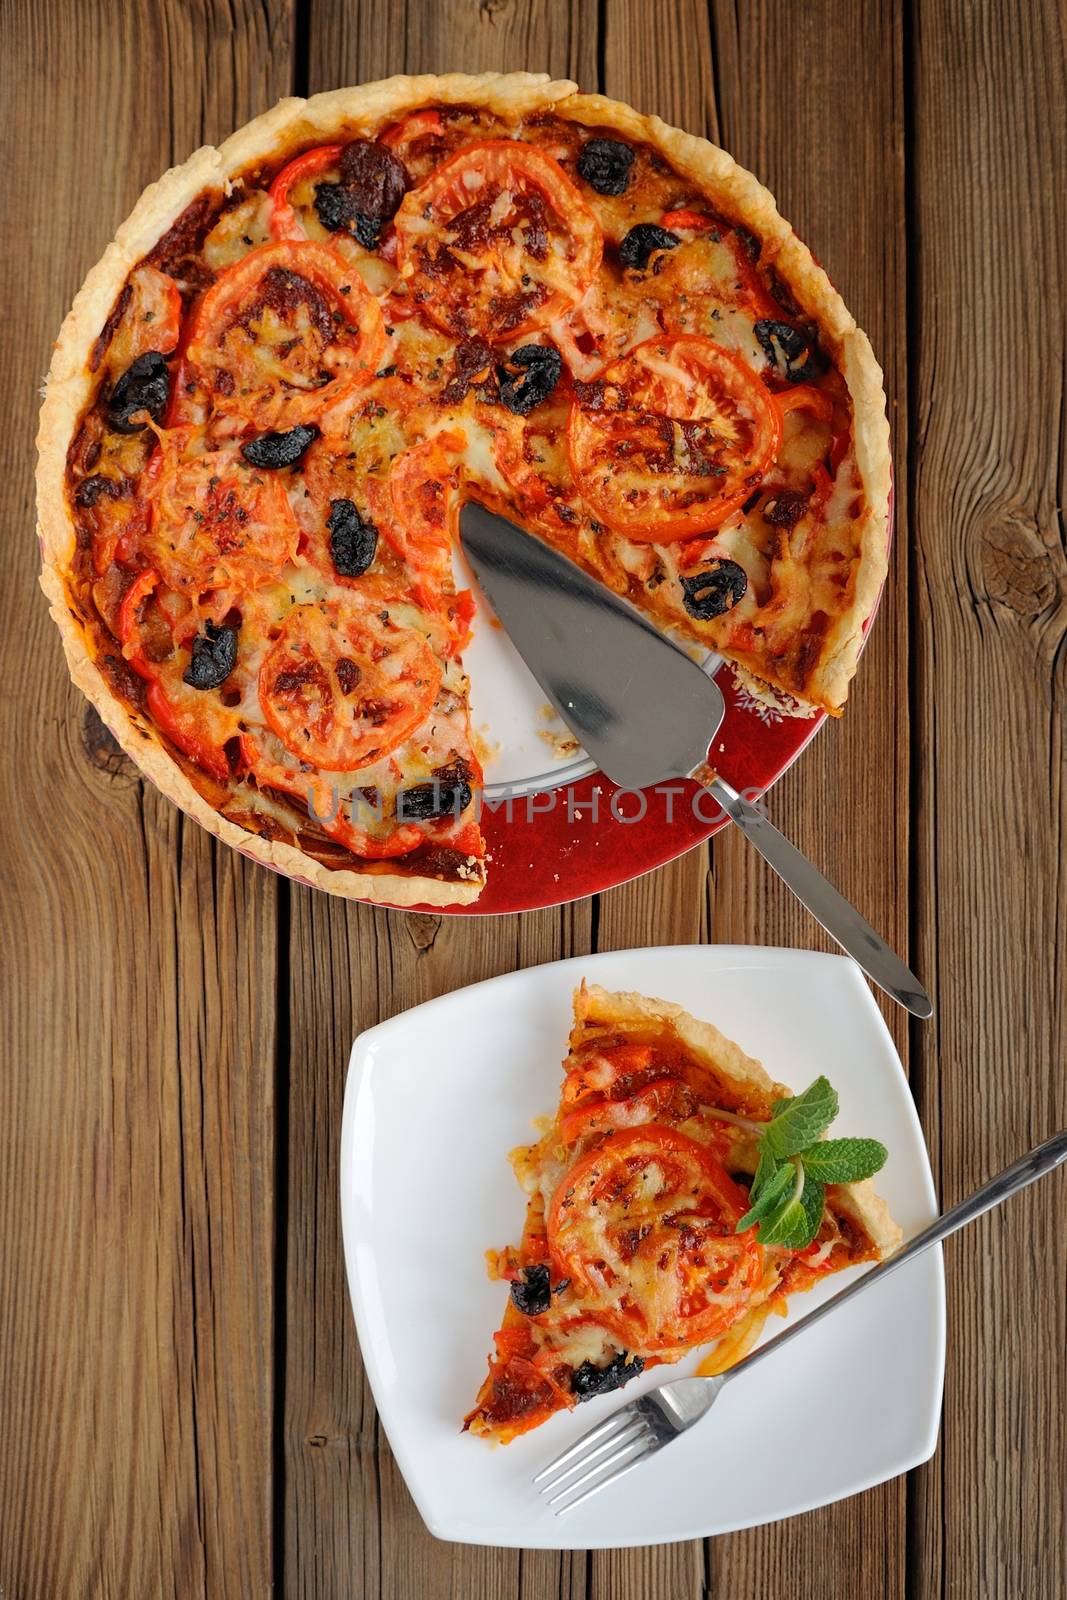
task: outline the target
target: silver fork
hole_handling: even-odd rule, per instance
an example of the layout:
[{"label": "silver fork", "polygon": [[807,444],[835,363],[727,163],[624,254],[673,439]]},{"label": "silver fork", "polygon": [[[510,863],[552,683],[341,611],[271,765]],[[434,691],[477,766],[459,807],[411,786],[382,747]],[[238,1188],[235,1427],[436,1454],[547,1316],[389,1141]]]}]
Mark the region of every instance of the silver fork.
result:
[{"label": "silver fork", "polygon": [[697,1423],[712,1407],[725,1385],[878,1281],[1067,1160],[1067,1133],[1066,1129],[1043,1142],[929,1225],[898,1251],[822,1305],[763,1344],[723,1374],[711,1378],[689,1377],[664,1384],[627,1404],[587,1432],[534,1477],[533,1482],[558,1515],[571,1510],[645,1461]]}]

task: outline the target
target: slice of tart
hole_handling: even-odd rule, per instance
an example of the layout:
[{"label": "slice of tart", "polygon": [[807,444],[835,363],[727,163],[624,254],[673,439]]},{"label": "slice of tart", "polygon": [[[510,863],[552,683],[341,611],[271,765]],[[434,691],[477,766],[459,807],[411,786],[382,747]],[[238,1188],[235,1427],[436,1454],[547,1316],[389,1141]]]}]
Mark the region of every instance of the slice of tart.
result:
[{"label": "slice of tart", "polygon": [[698,1021],[673,1004],[583,984],[574,998],[574,1019],[559,1105],[537,1142],[510,1157],[529,1202],[521,1243],[489,1254],[490,1274],[508,1283],[509,1295],[486,1378],[464,1428],[503,1443],[585,1400],[618,1389],[648,1366],[676,1362],[696,1347],[709,1347],[701,1373],[723,1372],[753,1346],[770,1311],[785,1315],[789,1298],[830,1273],[891,1254],[902,1234],[868,1179],[835,1183],[834,1176],[875,1171],[886,1155],[877,1141],[822,1138],[838,1107],[825,1078],[797,1097],[709,1023]]}]

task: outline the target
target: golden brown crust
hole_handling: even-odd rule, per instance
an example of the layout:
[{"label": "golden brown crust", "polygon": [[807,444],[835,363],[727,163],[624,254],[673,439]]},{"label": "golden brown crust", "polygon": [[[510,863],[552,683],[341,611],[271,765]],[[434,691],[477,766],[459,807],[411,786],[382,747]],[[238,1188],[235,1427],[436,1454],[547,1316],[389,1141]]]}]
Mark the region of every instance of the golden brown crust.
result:
[{"label": "golden brown crust", "polygon": [[[726,1080],[742,1102],[754,1098],[768,1102],[792,1095],[790,1087],[773,1081],[760,1062],[750,1057],[712,1024],[695,1019],[679,1005],[631,992],[608,992],[598,985],[582,985],[574,994],[575,1029],[587,1023],[623,1028],[645,1025],[662,1026],[674,1032],[694,1058],[721,1080]],[[854,1220],[884,1259],[901,1243],[902,1232],[869,1179],[857,1184],[833,1186],[829,1192],[835,1208]]]},{"label": "golden brown crust", "polygon": [[231,178],[250,166],[345,125],[367,132],[427,103],[471,104],[512,120],[542,109],[588,124],[606,123],[659,149],[678,169],[722,195],[736,217],[764,240],[769,257],[804,309],[820,323],[854,400],[855,453],[868,504],[860,534],[862,555],[849,608],[836,618],[813,692],[820,703],[839,705],[853,673],[863,632],[885,577],[890,467],[881,374],[866,338],[811,255],[778,213],[771,195],[722,150],[616,101],[578,94],[574,84],[537,74],[511,74],[399,76],[377,83],[320,94],[308,100],[287,99],[239,130],[218,149],[205,146],[146,190],[76,297],[54,348],[38,433],[37,503],[43,586],[61,634],[71,677],[93,703],[128,754],[166,795],[220,838],[267,866],[345,897],[403,904],[469,903],[477,898],[481,884],[445,884],[438,880],[329,870],[295,847],[263,840],[223,818],[201,797],[150,727],[116,697],[92,659],[85,629],[69,606],[64,576],[74,552],[75,532],[65,494],[65,458],[75,427],[93,394],[88,355],[129,273],[196,197],[205,190],[225,191]]},{"label": "golden brown crust", "polygon": [[739,1101],[771,1102],[791,1093],[788,1087],[773,1080],[758,1061],[748,1055],[710,1023],[697,1020],[678,1005],[632,992],[608,992],[600,986],[583,984],[574,994],[574,1024],[596,1023],[609,1027],[631,1028],[646,1025],[671,1029],[695,1059],[735,1090]]}]

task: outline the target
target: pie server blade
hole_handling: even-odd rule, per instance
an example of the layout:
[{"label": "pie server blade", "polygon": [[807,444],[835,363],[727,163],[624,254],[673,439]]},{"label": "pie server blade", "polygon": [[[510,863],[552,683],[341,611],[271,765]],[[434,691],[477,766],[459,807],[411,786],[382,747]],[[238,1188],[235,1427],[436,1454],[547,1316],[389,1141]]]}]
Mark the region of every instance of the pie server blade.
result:
[{"label": "pie server blade", "polygon": [[925,989],[879,935],[762,813],[707,766],[708,750],[726,709],[716,682],[633,608],[550,547],[473,501],[460,510],[461,543],[480,587],[554,709],[603,772],[622,788],[639,789],[684,776],[700,781],[804,905],[879,987],[918,1017],[929,1017],[934,1009]]}]

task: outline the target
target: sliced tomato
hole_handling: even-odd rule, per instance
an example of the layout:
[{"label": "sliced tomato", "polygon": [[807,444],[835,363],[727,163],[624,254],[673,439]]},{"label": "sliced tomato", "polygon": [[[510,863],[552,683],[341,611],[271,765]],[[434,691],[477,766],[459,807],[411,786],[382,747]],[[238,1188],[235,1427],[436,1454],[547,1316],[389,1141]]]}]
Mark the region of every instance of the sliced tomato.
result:
[{"label": "sliced tomato", "polygon": [[181,292],[173,278],[153,266],[142,265],[131,274],[129,280],[130,294],[107,351],[106,364],[109,373],[114,379],[123,373],[137,357],[152,350],[166,356],[176,348],[180,334],[182,314]]},{"label": "sliced tomato", "polygon": [[379,529],[405,565],[412,580],[412,597],[424,610],[445,620],[459,638],[468,631],[472,608],[470,599],[455,595],[452,576],[452,551],[458,516],[458,465],[466,446],[466,436],[457,429],[445,430],[401,453],[393,463],[387,480],[367,480],[367,488]]},{"label": "sliced tomato", "polygon": [[394,150],[407,146],[422,138],[442,132],[444,126],[440,111],[428,109],[414,113],[391,125],[379,137],[379,142]]},{"label": "sliced tomato", "polygon": [[495,462],[513,494],[524,525],[542,529],[556,546],[573,547],[577,544],[578,518],[571,508],[571,468],[567,446],[567,428],[572,398],[569,384],[560,383],[550,397],[525,418],[501,414],[501,407],[485,407],[479,415],[492,432]]},{"label": "sliced tomato", "polygon": [[353,593],[343,599],[293,606],[263,661],[259,676],[259,700],[267,723],[284,745],[301,761],[330,772],[350,771],[371,764],[396,748],[424,722],[436,699],[442,672],[424,638],[414,630],[396,627],[371,603]]},{"label": "sliced tomato", "polygon": [[738,289],[747,300],[750,308],[757,318],[764,317],[774,318],[782,316],[782,308],[770,293],[759,274],[749,248],[749,240],[735,230],[725,236],[737,262]]},{"label": "sliced tomato", "polygon": [[470,639],[474,617],[477,612],[477,605],[473,592],[468,589],[457,590],[453,597],[450,612],[450,620],[455,631],[456,643],[455,647],[457,651],[463,651]]},{"label": "sliced tomato", "polygon": [[560,1139],[565,1144],[571,1144],[579,1138],[620,1128],[638,1127],[652,1122],[669,1107],[677,1095],[679,1079],[666,1076],[648,1082],[628,1095],[613,1097],[598,1097],[577,1107],[560,1121]]},{"label": "sliced tomato", "polygon": [[331,408],[368,380],[384,352],[385,336],[379,306],[358,274],[326,243],[285,240],[255,248],[220,275],[194,311],[189,328],[179,421],[199,406],[245,430],[284,430],[304,420],[329,428]]},{"label": "sliced tomato", "polygon": [[809,411],[820,420],[830,422],[833,416],[833,404],[831,396],[825,391],[810,385],[800,385],[774,393],[774,399],[780,413],[783,417],[796,409]]},{"label": "sliced tomato", "polygon": [[143,677],[151,677],[151,673],[144,639],[142,635],[142,610],[147,600],[159,586],[160,576],[158,572],[149,568],[136,575],[126,592],[119,611],[119,637],[123,647],[123,654],[133,668]]},{"label": "sliced tomato", "polygon": [[310,769],[302,770],[299,763],[277,759],[267,750],[265,740],[246,731],[239,736],[243,766],[254,775],[259,785],[277,789],[301,799],[308,807],[317,826],[352,852],[365,859],[382,860],[405,856],[425,841],[425,835],[418,827],[409,823],[394,827],[386,823],[378,830],[358,826],[353,820],[352,805],[340,796],[339,787],[329,777]]},{"label": "sliced tomato", "polygon": [[[687,1059],[654,1051],[650,1046],[626,1043],[592,1050],[570,1070],[563,1085],[559,1134],[563,1144],[614,1128],[634,1127],[657,1121],[669,1107],[675,1122],[704,1104],[715,1104],[720,1089],[706,1069]],[[715,1129],[728,1131],[728,1124],[715,1124]]]},{"label": "sliced tomato", "polygon": [[836,1270],[839,1265],[832,1250],[819,1259],[819,1253],[822,1247],[819,1237],[797,1254],[796,1258],[798,1267],[813,1276],[820,1276]]},{"label": "sliced tomato", "polygon": [[221,783],[227,783],[232,777],[222,744],[214,737],[201,708],[193,704],[183,704],[170,697],[163,682],[157,679],[149,683],[146,693],[146,705],[155,726],[200,768]]},{"label": "sliced tomato", "polygon": [[630,1131],[612,1134],[565,1173],[552,1201],[547,1229],[554,1270],[578,1284],[632,1350],[653,1352],[688,1347],[717,1337],[743,1313],[762,1274],[763,1251],[751,1233],[737,1235],[733,1229],[747,1207],[747,1197],[710,1150],[673,1129],[653,1124]]},{"label": "sliced tomato", "polygon": [[810,505],[810,511],[819,514],[823,512],[833,490],[833,480],[825,465],[821,462],[817,462],[812,470],[814,489]]},{"label": "sliced tomato", "polygon": [[625,1044],[596,1051],[586,1057],[568,1073],[563,1085],[559,1131],[561,1142],[568,1144],[587,1134],[654,1121],[656,1112],[667,1105],[678,1080],[665,1077],[662,1068],[654,1065],[652,1048],[645,1046]]},{"label": "sliced tomato", "polygon": [[[277,175],[270,187],[271,213],[270,226],[273,237],[279,240],[305,240],[307,234],[294,208],[291,197],[292,191],[301,184],[313,178],[319,178],[338,165],[344,147],[338,143],[313,148],[294,158]],[[310,194],[306,203],[313,203]]]},{"label": "sliced tomato", "polygon": [[563,1105],[573,1105],[594,1096],[600,1096],[612,1092],[622,1084],[624,1091],[637,1079],[646,1074],[653,1063],[654,1053],[651,1046],[628,1043],[593,1050],[569,1071],[564,1081],[561,1099]]},{"label": "sliced tomato", "polygon": [[[311,558],[343,584],[390,599],[402,593],[443,626],[450,652],[460,650],[469,637],[476,604],[469,590],[454,590],[452,559],[459,502],[459,467],[466,447],[466,435],[450,428],[396,455],[386,475],[366,473],[364,457],[328,440],[318,440],[309,451],[302,473],[307,495],[297,503]],[[357,578],[336,576],[326,526],[335,499],[350,499],[363,519],[372,522],[378,531],[377,549],[371,567]]]},{"label": "sliced tomato", "polygon": [[707,213],[698,211],[692,208],[679,208],[663,214],[660,225],[671,231],[690,231],[697,232],[708,231],[719,225],[714,217]]},{"label": "sliced tomato", "polygon": [[495,140],[469,146],[435,169],[423,183],[408,193],[396,215],[399,271],[414,305],[453,337],[477,334],[490,339],[509,338],[543,325],[579,302],[595,276],[602,254],[602,235],[596,218],[558,162],[538,148],[511,140]]},{"label": "sliced tomato", "polygon": [[596,408],[585,400],[572,406],[567,441],[573,471],[583,498],[608,527],[638,542],[669,542],[717,527],[757,489],[777,456],[781,437],[781,416],[772,396],[738,356],[700,335],[681,335],[650,339],[605,370],[602,381],[603,407]]},{"label": "sliced tomato", "polygon": [[147,682],[146,706],[157,729],[207,773],[224,783],[231,777],[224,746],[234,729],[235,720],[216,697],[208,697],[185,686],[181,674],[189,658],[185,652],[179,652],[179,634],[196,632],[196,624],[180,595],[167,595],[168,603],[184,612],[184,625],[178,630],[162,605],[154,602],[161,587],[160,573],[148,568],[136,576],[126,592],[119,613],[119,635],[128,664]]},{"label": "sliced tomato", "polygon": [[146,509],[139,496],[120,493],[113,497],[104,491],[91,506],[79,505],[79,519],[91,529],[93,571],[98,577],[102,577],[117,559],[129,562],[144,533],[147,523]]},{"label": "sliced tomato", "polygon": [[502,1438],[509,1439],[538,1426],[559,1410],[575,1405],[575,1397],[564,1390],[544,1371],[524,1356],[513,1354],[493,1363],[479,1404],[466,1420],[465,1426],[480,1422],[499,1432]]},{"label": "sliced tomato", "polygon": [[739,312],[752,320],[783,317],[783,309],[769,292],[752,258],[750,237],[725,227],[717,218],[687,208],[664,215],[663,225],[683,238],[683,247],[664,253],[657,275],[644,279],[643,294],[658,302],[664,327],[682,331],[705,330],[711,314],[725,309]]},{"label": "sliced tomato", "polygon": [[299,531],[280,477],[250,467],[236,451],[215,451],[162,464],[168,452],[163,448],[152,459],[148,473],[150,506],[148,531],[143,540],[145,552],[170,588],[194,598],[204,591],[218,589],[238,592],[276,581],[280,567],[295,557]]}]

